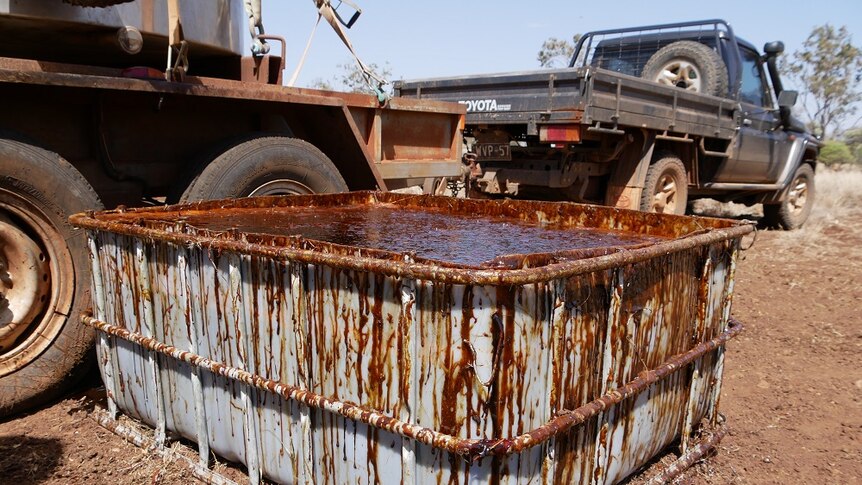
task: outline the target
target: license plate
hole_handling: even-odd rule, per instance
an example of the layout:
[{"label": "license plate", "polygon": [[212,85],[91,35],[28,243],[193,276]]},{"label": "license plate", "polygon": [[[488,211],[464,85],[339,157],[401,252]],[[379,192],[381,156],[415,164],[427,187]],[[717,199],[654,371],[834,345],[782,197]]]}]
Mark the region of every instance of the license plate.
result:
[{"label": "license plate", "polygon": [[484,144],[477,144],[475,148],[478,160],[505,161],[511,161],[511,149],[509,144],[486,143]]}]

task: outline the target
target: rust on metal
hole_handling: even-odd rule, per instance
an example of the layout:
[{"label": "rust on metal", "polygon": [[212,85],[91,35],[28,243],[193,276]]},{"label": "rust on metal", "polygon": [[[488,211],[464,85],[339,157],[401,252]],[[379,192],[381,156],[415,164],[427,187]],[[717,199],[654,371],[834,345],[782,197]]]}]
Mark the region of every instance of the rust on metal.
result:
[{"label": "rust on metal", "polygon": [[111,417],[110,413],[99,410],[95,410],[87,415],[101,426],[132,444],[147,451],[156,453],[165,458],[177,459],[190,469],[193,475],[205,484],[216,485],[239,485],[232,480],[219,474],[179,453],[172,451],[157,443],[155,439],[150,438],[132,427],[123,424]]},{"label": "rust on metal", "polygon": [[721,427],[716,430],[707,438],[698,443],[675,461],[649,480],[646,485],[663,485],[671,482],[696,463],[716,448],[719,442],[723,439],[727,432],[727,427]]},{"label": "rust on metal", "polygon": [[[359,108],[378,108],[379,104],[375,96],[279,86],[268,84],[256,84],[253,90],[241,81],[206,77],[186,76],[184,83],[155,82],[124,77],[123,69],[39,61],[4,57],[0,57],[0,82],[20,83],[25,82],[37,84],[174,94],[186,94],[213,97],[275,101],[307,104],[354,107]],[[464,107],[453,103],[397,98],[389,101],[387,106],[393,109],[414,110],[436,113],[461,114],[466,112]]]},{"label": "rust on metal", "polygon": [[517,267],[528,253],[534,260],[545,254],[548,259],[578,251],[603,254],[648,246],[667,239],[623,231],[611,231],[589,227],[580,228],[545,224],[532,224],[512,218],[491,218],[435,210],[377,204],[337,207],[293,208],[289,210],[252,210],[220,215],[216,218],[205,216],[187,216],[184,221],[189,226],[215,233],[237,230],[246,234],[252,233],[288,236],[296,235],[306,240],[320,241],[345,246],[371,248],[397,253],[408,253],[426,261],[433,260],[440,264],[450,263],[459,266],[507,268]]},{"label": "rust on metal", "polygon": [[[743,236],[754,230],[752,225],[713,219],[684,217],[668,218],[661,215],[579,204],[517,201],[481,201],[430,196],[419,196],[374,192],[353,192],[346,194],[280,197],[258,197],[232,201],[209,201],[179,206],[152,207],[102,212],[98,215],[82,213],[70,216],[70,222],[79,227],[165,242],[276,259],[326,265],[399,277],[459,284],[522,285],[604,270]],[[658,245],[650,245],[621,251],[610,248],[610,253],[594,257],[595,252],[580,250],[541,255],[524,255],[517,261],[521,267],[500,269],[451,266],[435,261],[427,263],[405,263],[401,254],[366,247],[360,253],[348,247],[318,241],[310,242],[302,238],[233,232],[215,232],[196,228],[193,233],[169,231],[178,223],[195,216],[207,216],[215,211],[224,218],[236,210],[242,212],[255,208],[274,210],[291,207],[340,207],[361,204],[391,204],[396,207],[420,207],[441,209],[454,213],[513,217],[532,223],[564,223],[637,232],[677,238]]]},{"label": "rust on metal", "polygon": [[[181,206],[108,211],[74,216],[73,223],[89,228],[90,252],[103,285],[92,324],[103,329],[99,347],[103,373],[121,411],[156,428],[165,421],[168,429],[199,444],[200,454],[248,464],[251,476],[282,482],[378,483],[400,476],[403,482],[460,482],[484,475],[489,483],[612,483],[623,479],[677,440],[686,450],[697,425],[717,415],[725,342],[741,330],[729,317],[739,239],[752,228],[732,221],[650,214],[567,203],[485,201],[363,192],[347,194],[202,202]],[[560,228],[571,230],[573,244],[585,230],[622,239],[606,239],[608,246],[559,249],[540,239]],[[438,251],[454,242],[432,238],[435,224],[458,245],[488,246],[465,260],[410,245],[418,241]],[[315,233],[334,220],[335,207],[352,221],[357,210],[374,223],[351,228],[364,234]],[[477,238],[454,231],[439,217],[474,218]],[[321,218],[297,225],[290,214]],[[390,213],[402,213],[407,224],[391,223]],[[492,239],[530,235],[525,242]],[[164,414],[159,411],[158,396],[164,396]],[[416,210],[428,211],[428,217],[413,217]],[[158,369],[147,365],[155,352]],[[531,254],[531,241],[544,252]],[[144,318],[149,310],[157,325]]]},{"label": "rust on metal", "polygon": [[456,454],[471,462],[490,456],[504,456],[514,454],[539,445],[623,401],[637,395],[651,385],[684,368],[697,358],[723,345],[743,331],[744,326],[736,320],[731,320],[728,330],[708,341],[700,343],[684,353],[675,356],[655,369],[641,372],[634,380],[576,409],[570,410],[561,410],[556,418],[540,427],[518,436],[492,439],[461,439],[451,435],[397,419],[377,410],[317,394],[303,389],[277,382],[193,353],[181,350],[158,341],[96,319],[89,315],[82,315],[81,322],[97,330],[139,345],[144,348],[207,370],[216,374],[251,385],[257,388],[303,404],[310,407],[325,410]]},{"label": "rust on metal", "polygon": [[3,301],[3,310],[0,314],[0,354],[4,354],[11,350],[18,342],[19,338],[28,328],[49,306],[45,295],[50,294],[51,284],[50,280],[51,274],[50,267],[36,241],[4,215],[0,213],[0,276],[0,297]]},{"label": "rust on metal", "polygon": [[[381,107],[375,96],[302,89],[266,84],[205,77],[186,76],[182,82],[170,82],[130,76],[152,76],[148,71],[82,66],[0,57],[0,84],[15,92],[29,93],[44,87],[52,87],[60,99],[70,97],[94,104],[97,98],[100,117],[124,117],[128,110],[149,109],[146,100],[155,95],[159,112],[164,116],[163,104],[184,107],[168,113],[171,120],[194,120],[203,127],[199,136],[184,139],[175,147],[150,147],[140,152],[140,141],[147,138],[140,133],[159,133],[158,128],[132,130],[126,141],[110,140],[117,146],[112,153],[120,149],[133,151],[135,160],[148,161],[154,165],[170,165],[145,176],[153,188],[174,184],[178,166],[185,163],[192,154],[212,151],[212,146],[223,145],[227,140],[259,132],[283,131],[281,124],[306,126],[301,137],[323,151],[337,166],[340,172],[352,187],[387,189],[386,180],[419,177],[459,177],[461,172],[462,138],[459,128],[464,122],[465,108],[459,104],[403,99],[394,100]],[[273,58],[261,59],[256,75],[274,78],[279,74]],[[255,129],[240,121],[252,113],[260,113],[264,121]],[[198,116],[197,110],[208,110],[210,106],[221,113],[215,117]],[[125,105],[125,111],[116,108],[110,100],[120,98],[135,104]],[[252,71],[255,66],[245,64],[241,67],[237,59],[237,70]],[[420,125],[424,130],[412,131],[402,127]],[[228,111],[221,105],[230,104]]]}]

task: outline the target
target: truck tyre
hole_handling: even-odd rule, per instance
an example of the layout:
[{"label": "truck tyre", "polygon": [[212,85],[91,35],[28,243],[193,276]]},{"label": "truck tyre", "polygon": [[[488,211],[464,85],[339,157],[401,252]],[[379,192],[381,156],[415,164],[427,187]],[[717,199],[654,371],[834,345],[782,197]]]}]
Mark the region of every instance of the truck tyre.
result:
[{"label": "truck tyre", "polygon": [[88,7],[107,7],[119,4],[131,2],[135,0],[62,0],[66,3],[77,6]]},{"label": "truck tyre", "polygon": [[708,46],[694,41],[679,41],[670,44],[657,51],[645,64],[642,73],[642,77],[662,84],[674,86],[694,92],[718,96],[726,96],[728,92],[728,79],[727,68],[718,54]]},{"label": "truck tyre", "polygon": [[276,136],[265,136],[255,138],[236,144],[210,162],[191,183],[180,198],[180,202],[268,195],[297,195],[317,193],[347,192],[348,187],[335,165],[319,150],[309,143],[299,139]]},{"label": "truck tyre", "polygon": [[686,209],[687,201],[687,185],[688,181],[685,168],[680,159],[674,155],[665,155],[656,160],[648,169],[644,187],[641,197],[640,210],[648,212],[683,215]]},{"label": "truck tyre", "polygon": [[814,172],[810,164],[802,164],[797,169],[791,182],[785,190],[782,203],[776,204],[764,204],[764,220],[768,226],[782,228],[786,230],[791,230],[801,228],[809,216],[813,205],[815,195]]},{"label": "truck tyre", "polygon": [[101,202],[90,185],[74,167],[55,153],[10,139],[0,139],[0,164],[3,168],[0,178],[0,417],[16,413],[54,398],[84,375],[92,362],[93,332],[79,321],[79,314],[90,305],[89,262],[85,234],[69,225],[68,217],[77,212],[101,208]]}]

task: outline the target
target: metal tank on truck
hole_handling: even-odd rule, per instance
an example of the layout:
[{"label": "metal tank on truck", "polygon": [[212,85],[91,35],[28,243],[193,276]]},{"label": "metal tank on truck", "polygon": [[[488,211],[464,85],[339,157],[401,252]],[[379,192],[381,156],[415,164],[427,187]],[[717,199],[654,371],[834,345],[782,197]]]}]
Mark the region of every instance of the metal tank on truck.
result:
[{"label": "metal tank on truck", "polygon": [[[70,214],[93,209],[263,195],[321,193],[365,189],[392,190],[429,177],[457,177],[461,172],[461,133],[465,109],[455,104],[398,99],[282,86],[284,39],[264,34],[259,1],[223,0],[33,0],[0,2],[0,94],[5,104],[0,116],[0,416],[25,409],[56,396],[86,372],[94,335],[77,320],[80,312],[90,306],[89,267],[85,233],[67,224]],[[357,19],[359,11],[337,13],[328,0],[315,0],[314,6],[353,52],[345,31]],[[379,93],[382,82],[357,59],[362,72]],[[251,30],[251,55],[243,56],[243,37]],[[270,44],[281,44],[281,57],[269,54]]]}]

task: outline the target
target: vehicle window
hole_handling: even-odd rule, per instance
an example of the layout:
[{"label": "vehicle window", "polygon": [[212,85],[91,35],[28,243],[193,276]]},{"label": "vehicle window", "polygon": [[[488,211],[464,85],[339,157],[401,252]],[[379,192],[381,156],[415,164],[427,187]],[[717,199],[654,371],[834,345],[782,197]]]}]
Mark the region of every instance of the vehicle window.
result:
[{"label": "vehicle window", "polygon": [[741,101],[763,107],[769,106],[769,102],[765,100],[762,78],[762,73],[757,54],[746,49],[740,49],[742,58],[741,82],[740,97]]}]

